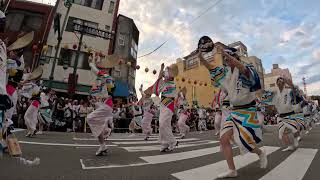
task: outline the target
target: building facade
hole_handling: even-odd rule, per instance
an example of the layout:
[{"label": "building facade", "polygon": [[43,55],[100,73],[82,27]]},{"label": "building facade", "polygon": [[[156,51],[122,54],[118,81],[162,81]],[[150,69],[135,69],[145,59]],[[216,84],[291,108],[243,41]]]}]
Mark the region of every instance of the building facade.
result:
[{"label": "building facade", "polygon": [[[116,30],[116,24],[118,11],[120,0],[74,0],[67,19],[66,27],[62,27],[63,22],[67,12],[67,9],[64,5],[64,1],[58,0],[56,4],[57,13],[61,14],[61,29],[64,30],[60,48],[58,49],[54,48],[58,42],[56,33],[55,33],[53,24],[51,24],[50,32],[47,40],[48,50],[43,56],[45,57],[43,79],[46,85],[48,82],[53,64],[53,58],[56,50],[58,51],[58,60],[56,61],[52,86],[56,91],[67,92],[68,88],[68,83],[69,74],[73,72],[73,68],[75,63],[76,51],[79,41],[79,33],[74,32],[74,23],[80,24],[112,33]],[[88,49],[93,50],[93,53],[111,54],[113,49],[113,44],[112,40],[93,36],[91,35],[84,35],[77,66],[77,73],[78,77],[76,89],[76,94],[88,94],[95,76],[91,73],[88,61],[89,53],[87,53]],[[69,55],[66,58],[68,62],[66,64],[60,56],[65,52]],[[113,40],[114,36],[112,36]]]},{"label": "building facade", "polygon": [[[211,82],[210,75],[206,67],[201,64],[197,56],[196,52],[192,52],[191,54],[187,56],[182,59],[178,59],[176,63],[180,72],[175,80],[176,86],[178,91],[185,87],[187,89],[186,98],[190,106],[197,105],[207,107],[211,107],[214,95],[219,89],[213,87]],[[214,49],[213,51],[208,53],[204,54],[204,58],[213,66],[217,66],[222,64],[222,58],[221,54],[216,53]]]},{"label": "building facade", "polygon": [[136,69],[138,48],[139,38],[139,31],[132,19],[123,15],[119,15],[117,19],[117,24],[114,44],[113,46],[114,48],[113,53],[117,54],[117,55],[121,56],[124,61],[123,63],[116,66],[113,71],[112,74],[116,81],[116,88],[115,97],[122,97],[117,99],[119,102],[116,100],[115,104],[120,103],[124,100],[130,100],[130,98],[136,97],[135,85]]},{"label": "building facade", "polygon": [[33,42],[29,46],[25,48],[24,54],[24,59],[26,64],[26,68],[34,69],[38,64],[38,56],[41,51],[42,44],[45,44],[49,33],[51,24],[54,16],[54,7],[49,5],[29,1],[15,0],[10,0],[3,4],[2,11],[7,6],[6,25],[5,33],[0,34],[1,39],[9,38],[9,44],[14,42],[19,34],[23,32],[35,31]]},{"label": "building facade", "polygon": [[292,76],[288,68],[284,69],[281,69],[278,64],[273,64],[273,69],[272,67],[271,72],[264,75],[265,90],[273,91],[277,90],[276,81],[278,77],[284,77],[289,80],[292,81]]}]

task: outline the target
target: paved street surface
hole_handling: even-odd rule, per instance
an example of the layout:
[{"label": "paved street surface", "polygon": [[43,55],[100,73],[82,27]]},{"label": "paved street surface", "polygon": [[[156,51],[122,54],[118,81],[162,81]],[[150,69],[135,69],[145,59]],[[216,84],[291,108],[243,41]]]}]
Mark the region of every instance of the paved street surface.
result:
[{"label": "paved street surface", "polygon": [[[217,138],[212,131],[202,133],[196,132],[189,134],[187,138],[180,141],[179,147],[170,153],[160,153],[156,134],[147,142],[143,141],[143,137],[140,135],[130,136],[130,134],[113,134],[110,138],[108,156],[98,157],[94,155],[97,148],[97,141],[89,134],[48,132],[44,135],[39,135],[33,138],[25,138],[23,131],[17,133],[23,153],[23,157],[29,159],[40,158],[41,162],[39,166],[27,166],[19,163],[17,159],[12,158],[5,154],[0,161],[0,180],[49,180],[53,179],[80,180],[92,179],[121,180],[175,180],[179,179],[188,180],[209,180],[213,179],[220,173],[227,169],[227,167],[220,149]],[[293,152],[282,152],[282,147],[277,138],[276,128],[268,128],[268,132],[264,133],[264,143],[261,145],[267,150],[269,161],[268,169],[260,169],[257,156],[250,154],[240,156],[237,148],[234,149],[236,166],[240,175],[236,180],[253,180],[257,179],[264,180],[320,180],[320,152],[317,151],[320,149],[320,127],[318,124],[308,136],[304,136],[299,148]]]}]

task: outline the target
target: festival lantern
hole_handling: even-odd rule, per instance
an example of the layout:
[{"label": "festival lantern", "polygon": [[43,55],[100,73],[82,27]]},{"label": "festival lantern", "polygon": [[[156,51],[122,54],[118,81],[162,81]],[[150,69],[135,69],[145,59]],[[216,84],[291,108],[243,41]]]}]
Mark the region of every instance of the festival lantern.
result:
[{"label": "festival lantern", "polygon": [[42,50],[45,54],[48,50],[48,45],[44,45],[42,49]]},{"label": "festival lantern", "polygon": [[148,68],[145,68],[145,69],[146,74],[149,70]]},{"label": "festival lantern", "polygon": [[127,65],[130,66],[133,64],[131,62],[127,62]]},{"label": "festival lantern", "polygon": [[194,85],[198,84],[197,83],[196,79],[194,82]]},{"label": "festival lantern", "polygon": [[136,69],[139,70],[140,68],[140,66],[138,65],[136,65]]},{"label": "festival lantern", "polygon": [[66,44],[62,47],[64,47],[64,49],[68,49],[69,48],[68,44]]},{"label": "festival lantern", "polygon": [[32,46],[32,50],[33,52],[37,51],[38,47],[36,44]]},{"label": "festival lantern", "polygon": [[154,76],[157,72],[156,70],[153,70],[153,71]]},{"label": "festival lantern", "polygon": [[77,45],[75,44],[73,44],[73,48],[74,50],[77,49]]}]

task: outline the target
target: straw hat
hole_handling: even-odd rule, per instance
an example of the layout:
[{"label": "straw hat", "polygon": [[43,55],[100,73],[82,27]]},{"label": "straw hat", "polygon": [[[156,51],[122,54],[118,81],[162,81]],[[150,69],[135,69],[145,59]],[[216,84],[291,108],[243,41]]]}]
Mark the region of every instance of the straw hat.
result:
[{"label": "straw hat", "polygon": [[104,58],[100,60],[100,61],[96,63],[96,66],[99,68],[112,68],[119,64],[119,59],[121,58],[117,55],[113,54],[114,55],[108,55]]},{"label": "straw hat", "polygon": [[34,32],[33,31],[27,34],[22,37],[18,38],[14,43],[10,45],[7,49],[10,51],[23,48],[29,45],[33,40],[34,36]]},{"label": "straw hat", "polygon": [[40,66],[32,72],[28,79],[29,80],[35,80],[39,79],[42,75],[43,71],[43,68]]}]

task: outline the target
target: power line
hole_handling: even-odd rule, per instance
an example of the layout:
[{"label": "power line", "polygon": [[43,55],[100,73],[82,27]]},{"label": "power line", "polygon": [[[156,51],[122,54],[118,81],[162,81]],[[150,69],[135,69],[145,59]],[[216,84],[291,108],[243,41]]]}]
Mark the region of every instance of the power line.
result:
[{"label": "power line", "polygon": [[[191,25],[201,17],[208,12],[214,7],[216,6],[224,0],[219,0],[215,2],[210,6],[206,9],[200,14],[192,20],[189,24]],[[169,38],[153,50],[150,52],[140,56],[137,58],[140,58],[148,56],[152,54],[158,50],[172,38],[173,37]],[[175,33],[177,29],[175,29],[174,32]]]}]

